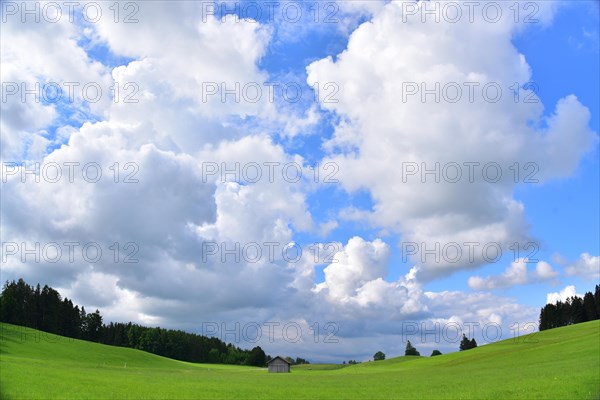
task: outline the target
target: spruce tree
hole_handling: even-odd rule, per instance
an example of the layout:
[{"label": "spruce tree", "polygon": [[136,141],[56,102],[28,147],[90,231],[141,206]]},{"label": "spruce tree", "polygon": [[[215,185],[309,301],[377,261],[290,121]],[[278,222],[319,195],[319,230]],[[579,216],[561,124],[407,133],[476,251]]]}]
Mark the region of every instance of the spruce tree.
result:
[{"label": "spruce tree", "polygon": [[599,318],[600,318],[600,285],[596,285],[595,288],[594,299],[596,306],[596,311]]},{"label": "spruce tree", "polygon": [[470,349],[471,342],[469,340],[463,332],[463,335],[459,346],[459,350],[462,351]]},{"label": "spruce tree", "polygon": [[584,296],[583,303],[583,305],[585,317],[587,321],[591,321],[595,320],[599,318],[595,305],[594,300],[594,296],[591,292],[587,292]]},{"label": "spruce tree", "polygon": [[420,356],[420,354],[415,347],[413,347],[409,340],[406,345],[405,356]]}]

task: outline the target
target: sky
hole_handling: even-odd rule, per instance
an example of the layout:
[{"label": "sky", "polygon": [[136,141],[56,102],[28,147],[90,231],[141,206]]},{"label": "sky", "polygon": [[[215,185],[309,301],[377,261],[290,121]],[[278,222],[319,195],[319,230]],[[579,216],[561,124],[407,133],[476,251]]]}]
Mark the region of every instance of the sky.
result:
[{"label": "sky", "polygon": [[134,322],[215,336],[244,348],[260,345],[267,354],[307,358],[312,362],[368,361],[379,350],[389,357],[402,355],[408,339],[423,354],[457,351],[462,333],[484,344],[536,331],[541,306],[592,290],[600,279],[599,148],[599,3],[595,1],[480,1],[372,1],[266,2],[153,1],[149,2],[2,2],[0,32],[2,97],[0,118],[2,282],[18,279],[48,285],[89,310],[100,309],[105,321]]}]

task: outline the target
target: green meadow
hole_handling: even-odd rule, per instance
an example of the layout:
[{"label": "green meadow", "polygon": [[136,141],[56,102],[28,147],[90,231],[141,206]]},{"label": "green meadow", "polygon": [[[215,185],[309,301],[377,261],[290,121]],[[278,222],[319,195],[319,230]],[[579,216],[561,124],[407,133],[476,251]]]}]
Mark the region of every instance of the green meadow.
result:
[{"label": "green meadow", "polygon": [[0,398],[5,399],[360,399],[421,399],[425,398],[480,399],[600,399],[600,320],[540,332],[479,347],[471,350],[434,357],[400,357],[348,366],[325,364],[294,366],[290,374],[269,374],[265,368],[189,363],[172,360],[141,351],[70,339],[8,324],[0,324]]}]

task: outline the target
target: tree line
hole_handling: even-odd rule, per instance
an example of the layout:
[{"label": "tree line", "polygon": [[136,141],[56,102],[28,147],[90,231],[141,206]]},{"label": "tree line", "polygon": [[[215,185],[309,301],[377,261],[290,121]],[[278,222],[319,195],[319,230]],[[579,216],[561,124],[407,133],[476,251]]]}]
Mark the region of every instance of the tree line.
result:
[{"label": "tree line", "polygon": [[303,358],[297,357],[295,359],[289,356],[285,357],[286,362],[287,361],[292,365],[310,364],[311,363],[307,360]]},{"label": "tree line", "polygon": [[[45,285],[42,289],[38,283],[34,288],[20,279],[18,281],[6,282],[0,295],[0,321],[16,325],[20,325],[63,336],[96,342],[104,344],[132,348],[183,361],[202,363],[216,363],[261,366],[265,366],[269,358],[259,346],[249,351],[224,342],[217,338],[188,333],[180,330],[164,329],[159,327],[151,328],[129,322],[104,324],[99,309],[92,313],[87,313],[84,307],[80,307],[67,298],[62,299],[58,291]],[[297,359],[302,363],[307,360]]]},{"label": "tree line", "polygon": [[[477,344],[474,338],[470,340],[463,334],[461,342],[459,348],[460,351],[471,349],[477,347]],[[408,340],[406,345],[405,352],[405,356],[420,356],[420,352],[411,344],[410,340]],[[374,361],[378,361],[385,360],[386,356],[382,351],[377,351],[373,357]],[[431,357],[441,355],[443,354],[435,348],[432,352]],[[349,364],[356,364],[356,361],[350,360]]]},{"label": "tree line", "polygon": [[[548,304],[541,308],[539,323],[539,331],[600,319],[600,285],[596,285],[594,294],[587,291],[583,297],[573,296],[564,301],[558,301],[554,304]],[[470,339],[463,333],[459,348],[460,352],[478,347],[474,338]],[[421,356],[418,351],[408,340],[405,351],[405,356]],[[385,354],[379,350],[373,357],[374,361],[385,360]],[[436,356],[442,353],[435,349],[430,356]]]},{"label": "tree line", "polygon": [[539,331],[590,321],[595,320],[600,318],[600,285],[596,285],[594,294],[591,292],[586,292],[583,298],[577,296],[573,296],[567,299],[564,302],[560,300],[553,304],[548,304],[541,308],[539,320]]}]

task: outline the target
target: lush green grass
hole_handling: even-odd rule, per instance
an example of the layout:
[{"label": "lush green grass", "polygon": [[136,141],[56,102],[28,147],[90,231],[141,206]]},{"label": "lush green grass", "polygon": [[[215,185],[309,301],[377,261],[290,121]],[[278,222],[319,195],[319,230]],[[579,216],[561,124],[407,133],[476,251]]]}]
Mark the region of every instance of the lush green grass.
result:
[{"label": "lush green grass", "polygon": [[268,374],[266,369],[234,366],[189,364],[160,357],[139,351],[68,339],[2,323],[0,349],[0,393],[2,398],[11,399],[27,398],[126,399],[162,398],[311,399],[322,398],[335,399],[458,398],[498,398],[600,399],[600,320],[491,344],[467,351],[434,357],[402,357],[344,367],[328,365],[311,365],[292,367],[292,374]]},{"label": "lush green grass", "polygon": [[335,364],[304,364],[302,365],[296,365],[291,368],[296,372],[299,371],[324,371],[341,369],[346,367],[349,365]]}]

